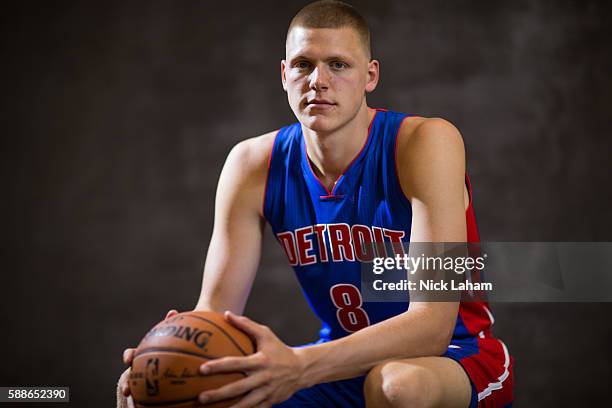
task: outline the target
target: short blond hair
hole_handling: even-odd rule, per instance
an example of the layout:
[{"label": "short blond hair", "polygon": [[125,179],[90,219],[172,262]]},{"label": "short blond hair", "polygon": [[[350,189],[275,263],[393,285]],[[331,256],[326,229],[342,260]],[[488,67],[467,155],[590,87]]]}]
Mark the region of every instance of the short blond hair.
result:
[{"label": "short blond hair", "polygon": [[287,32],[287,38],[292,29],[297,26],[307,28],[337,28],[350,27],[356,31],[369,58],[371,58],[371,40],[370,31],[367,22],[359,12],[352,6],[341,1],[333,0],[320,0],[309,4],[301,9],[292,19]]}]

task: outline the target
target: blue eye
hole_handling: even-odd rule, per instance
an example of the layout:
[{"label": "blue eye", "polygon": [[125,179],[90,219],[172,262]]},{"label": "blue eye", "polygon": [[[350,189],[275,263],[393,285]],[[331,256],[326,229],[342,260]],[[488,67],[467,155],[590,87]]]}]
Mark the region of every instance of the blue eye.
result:
[{"label": "blue eye", "polygon": [[348,66],[346,63],[338,61],[336,61],[331,63],[331,67],[334,69],[339,70],[349,67]]},{"label": "blue eye", "polygon": [[308,69],[310,65],[308,62],[304,61],[300,61],[296,63],[295,62],[294,67],[301,70]]}]

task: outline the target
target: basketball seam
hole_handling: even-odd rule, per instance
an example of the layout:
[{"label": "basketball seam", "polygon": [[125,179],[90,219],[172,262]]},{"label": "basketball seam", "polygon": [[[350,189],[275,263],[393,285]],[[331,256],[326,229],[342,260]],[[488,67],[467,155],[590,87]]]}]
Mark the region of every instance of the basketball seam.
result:
[{"label": "basketball seam", "polygon": [[180,354],[185,354],[194,356],[201,357],[212,360],[220,357],[211,356],[203,353],[199,353],[191,351],[167,347],[149,347],[139,351],[135,356],[135,358],[149,353],[158,352],[174,352]]}]

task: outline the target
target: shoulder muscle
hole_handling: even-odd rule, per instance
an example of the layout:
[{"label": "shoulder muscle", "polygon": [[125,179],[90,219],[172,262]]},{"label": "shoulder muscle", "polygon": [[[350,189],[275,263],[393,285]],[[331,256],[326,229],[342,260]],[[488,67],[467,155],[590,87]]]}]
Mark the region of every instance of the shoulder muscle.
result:
[{"label": "shoulder muscle", "polygon": [[255,205],[263,200],[264,189],[267,176],[269,157],[277,130],[263,135],[247,139],[235,145],[228,155],[221,174],[217,194],[217,206],[228,203],[220,203],[219,200],[241,200],[245,205],[252,204],[254,209],[260,210],[261,205]]},{"label": "shoulder muscle", "polygon": [[409,199],[418,198],[431,192],[432,189],[451,185],[458,180],[460,189],[463,187],[465,168],[465,156],[463,140],[458,130],[449,122],[443,119],[433,118],[431,119],[421,119],[411,126],[402,126],[399,137],[401,138],[398,144],[398,169],[402,186]]},{"label": "shoulder muscle", "polygon": [[465,156],[463,140],[458,130],[448,121],[437,118],[431,119],[420,119],[410,126],[401,129],[399,137],[401,137],[398,147],[398,170],[402,187],[407,197],[412,202],[415,226],[422,226],[418,231],[419,239],[442,241],[455,241],[464,239],[462,231],[465,227],[464,196]]}]

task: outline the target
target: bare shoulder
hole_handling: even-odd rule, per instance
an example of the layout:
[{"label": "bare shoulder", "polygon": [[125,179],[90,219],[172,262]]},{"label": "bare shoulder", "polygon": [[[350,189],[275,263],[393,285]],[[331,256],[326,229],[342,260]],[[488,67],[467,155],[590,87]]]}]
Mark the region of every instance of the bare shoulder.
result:
[{"label": "bare shoulder", "polygon": [[463,180],[465,172],[465,153],[463,139],[458,129],[446,119],[414,117],[405,119],[398,135],[397,167],[402,188],[409,199],[425,194],[426,195],[442,189],[446,189],[453,185],[463,188]]},{"label": "bare shoulder", "polygon": [[248,208],[262,216],[261,205],[263,201],[268,170],[268,164],[271,151],[277,132],[273,131],[262,135],[244,140],[236,144],[228,155],[219,182],[217,198],[219,204],[238,205],[242,208]]},{"label": "bare shoulder", "polygon": [[268,163],[271,150],[277,131],[273,131],[262,135],[243,140],[235,145],[230,152],[227,157],[222,176],[232,179],[232,183],[241,188],[250,187],[258,188],[260,184],[264,183],[267,176]]},{"label": "bare shoulder", "polygon": [[228,163],[231,159],[242,171],[248,173],[257,172],[263,170],[267,170],[268,162],[270,154],[276,135],[279,131],[274,131],[262,135],[243,140],[234,146],[228,156]]},{"label": "bare shoulder", "polygon": [[413,158],[429,158],[428,156],[434,154],[451,154],[461,153],[463,156],[464,146],[462,136],[457,128],[450,122],[441,118],[410,117],[405,120],[400,129],[398,144],[398,158],[406,159]]}]

